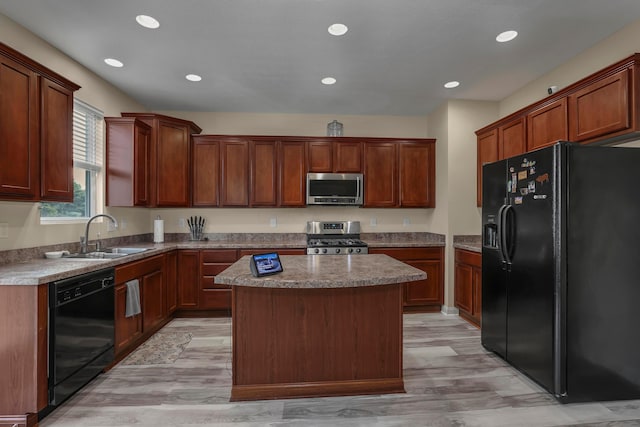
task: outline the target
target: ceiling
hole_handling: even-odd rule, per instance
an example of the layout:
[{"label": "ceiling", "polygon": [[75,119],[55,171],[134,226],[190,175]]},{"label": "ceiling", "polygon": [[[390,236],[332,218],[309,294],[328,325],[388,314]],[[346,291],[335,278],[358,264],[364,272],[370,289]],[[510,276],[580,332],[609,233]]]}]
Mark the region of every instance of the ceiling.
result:
[{"label": "ceiling", "polygon": [[[447,99],[499,100],[590,47],[640,17],[640,0],[182,0],[118,0],[98,1],[76,0],[1,0],[0,12],[44,39],[151,110],[384,115],[426,115]],[[153,15],[161,24],[155,31],[138,26],[135,17],[140,14]],[[509,29],[518,30],[519,36],[509,43],[496,43],[496,34]],[[346,24],[350,30],[342,37],[330,36],[326,29],[335,22]],[[109,56],[123,61],[124,68],[111,68],[102,61]],[[202,76],[202,81],[193,84],[183,77],[191,72]],[[319,82],[325,76],[335,76],[337,83],[328,87]],[[462,82],[456,89],[445,89],[442,85],[452,79]]]}]

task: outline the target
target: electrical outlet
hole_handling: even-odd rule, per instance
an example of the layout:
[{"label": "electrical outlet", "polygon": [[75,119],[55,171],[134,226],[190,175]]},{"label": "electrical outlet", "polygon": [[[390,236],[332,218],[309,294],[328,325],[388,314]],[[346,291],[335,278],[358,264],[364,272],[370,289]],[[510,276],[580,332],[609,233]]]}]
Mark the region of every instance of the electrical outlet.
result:
[{"label": "electrical outlet", "polygon": [[0,223],[0,238],[8,238],[8,223]]},{"label": "electrical outlet", "polygon": [[271,219],[270,217],[270,226],[273,227],[277,227],[277,219],[276,217],[272,217]]},{"label": "electrical outlet", "polygon": [[404,219],[403,217],[403,226],[407,226],[411,224],[411,223],[410,219],[405,217]]},{"label": "electrical outlet", "polygon": [[119,227],[121,230],[125,230],[127,227],[127,222],[125,218],[121,218],[119,221]]},{"label": "electrical outlet", "polygon": [[178,221],[178,226],[181,228],[186,228],[186,222],[185,218],[179,218]]},{"label": "electrical outlet", "polygon": [[374,217],[370,219],[370,225],[374,227],[377,226],[377,218]]}]

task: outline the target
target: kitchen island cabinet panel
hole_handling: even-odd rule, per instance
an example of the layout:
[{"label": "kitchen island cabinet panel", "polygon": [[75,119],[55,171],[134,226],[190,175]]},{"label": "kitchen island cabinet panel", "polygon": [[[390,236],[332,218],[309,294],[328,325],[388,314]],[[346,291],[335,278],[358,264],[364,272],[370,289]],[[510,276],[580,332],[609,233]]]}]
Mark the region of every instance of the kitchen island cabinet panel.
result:
[{"label": "kitchen island cabinet panel", "polygon": [[441,307],[444,302],[444,247],[424,247],[390,248],[369,247],[369,254],[385,254],[406,263],[427,273],[426,279],[403,284],[403,303],[405,312],[429,312],[440,311]]}]

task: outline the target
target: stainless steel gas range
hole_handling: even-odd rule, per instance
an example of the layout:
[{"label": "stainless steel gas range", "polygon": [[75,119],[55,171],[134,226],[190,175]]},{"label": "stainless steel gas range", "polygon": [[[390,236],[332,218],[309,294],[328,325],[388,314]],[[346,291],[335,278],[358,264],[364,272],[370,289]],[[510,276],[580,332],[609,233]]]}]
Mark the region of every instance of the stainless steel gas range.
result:
[{"label": "stainless steel gas range", "polygon": [[360,221],[338,221],[334,222],[318,221],[309,221],[307,224],[307,255],[347,255],[368,254],[368,249],[367,244],[360,239]]}]

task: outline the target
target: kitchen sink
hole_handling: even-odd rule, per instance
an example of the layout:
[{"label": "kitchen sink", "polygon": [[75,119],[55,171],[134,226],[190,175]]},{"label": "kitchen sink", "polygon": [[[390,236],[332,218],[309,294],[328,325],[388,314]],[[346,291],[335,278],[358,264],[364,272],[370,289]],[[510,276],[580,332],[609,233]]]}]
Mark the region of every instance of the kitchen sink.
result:
[{"label": "kitchen sink", "polygon": [[85,253],[74,253],[62,256],[64,257],[62,258],[71,259],[98,260],[110,259],[114,259],[123,257],[134,254],[140,253],[149,249],[145,248],[116,247],[115,247],[114,248],[110,248],[103,251],[97,251]]},{"label": "kitchen sink", "polygon": [[127,255],[140,253],[145,251],[149,249],[145,248],[141,248],[123,247],[114,247],[106,250],[105,253],[114,255],[119,254]]}]

